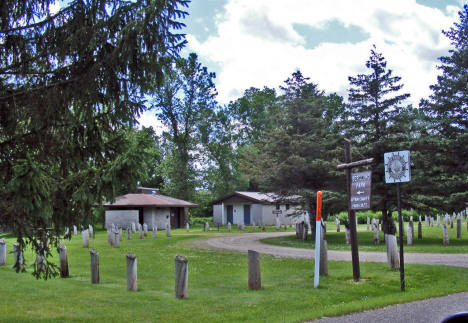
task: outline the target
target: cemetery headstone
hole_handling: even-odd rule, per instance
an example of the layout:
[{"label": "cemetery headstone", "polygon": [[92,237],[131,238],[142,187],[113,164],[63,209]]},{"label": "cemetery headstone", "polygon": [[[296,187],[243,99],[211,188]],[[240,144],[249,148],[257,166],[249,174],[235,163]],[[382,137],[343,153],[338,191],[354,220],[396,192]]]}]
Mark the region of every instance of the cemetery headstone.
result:
[{"label": "cemetery headstone", "polygon": [[443,241],[443,245],[448,246],[449,244],[449,238],[447,226],[446,222],[444,220],[443,226],[442,224]]},{"label": "cemetery headstone", "polygon": [[339,218],[336,218],[335,223],[336,221],[336,231],[339,232],[340,232],[340,222]]},{"label": "cemetery headstone", "polygon": [[136,255],[131,253],[127,253],[126,256],[127,279],[127,290],[132,291],[137,291],[137,260]]},{"label": "cemetery headstone", "polygon": [[170,224],[166,224],[166,235],[167,237],[171,237],[171,229]]},{"label": "cemetery headstone", "polygon": [[113,232],[113,244],[114,248],[119,248],[120,246],[120,237],[119,230],[118,232],[117,230]]},{"label": "cemetery headstone", "polygon": [[413,245],[413,226],[411,224],[412,222],[410,221],[407,226],[407,245]]},{"label": "cemetery headstone", "polygon": [[422,239],[422,227],[421,218],[419,218],[418,227],[418,239]]},{"label": "cemetery headstone", "polygon": [[127,226],[126,230],[126,234],[127,240],[130,240],[131,236],[130,231],[131,230],[129,226]]},{"label": "cemetery headstone", "polygon": [[82,244],[83,248],[89,248],[89,236],[88,229],[82,231]]},{"label": "cemetery headstone", "polygon": [[188,298],[188,260],[185,256],[176,255],[175,258],[175,298]]},{"label": "cemetery headstone", "polygon": [[252,231],[256,232],[254,231],[256,231],[256,226],[254,221],[252,221]]},{"label": "cemetery headstone", "polygon": [[35,260],[36,270],[38,272],[45,272],[46,270],[45,262],[45,258],[43,254],[37,253],[36,256],[36,262]]},{"label": "cemetery headstone", "polygon": [[437,222],[436,223],[437,227],[440,227],[440,215],[437,215]]},{"label": "cemetery headstone", "polygon": [[374,232],[374,244],[379,244],[379,234],[378,221],[377,219],[373,219],[372,223],[372,227]]},{"label": "cemetery headstone", "polygon": [[154,225],[152,230],[153,232],[152,236],[153,234],[153,238],[156,238],[157,236],[157,229]]},{"label": "cemetery headstone", "polygon": [[90,224],[88,228],[89,228],[89,233],[90,237],[94,237],[94,233],[92,225]]},{"label": "cemetery headstone", "polygon": [[385,238],[387,254],[387,261],[389,269],[399,269],[399,256],[397,244],[396,237],[395,235],[385,234]]},{"label": "cemetery headstone", "polygon": [[147,225],[145,222],[143,225],[143,230],[145,238],[146,237],[148,232]]},{"label": "cemetery headstone", "polygon": [[260,254],[257,252],[252,250],[248,250],[248,286],[250,290],[257,290],[261,288],[261,280],[260,259]]},{"label": "cemetery headstone", "polygon": [[90,253],[90,263],[91,279],[91,283],[93,284],[97,284],[100,282],[99,265],[99,254],[97,250],[91,248]]},{"label": "cemetery headstone", "polygon": [[281,227],[281,223],[280,221],[279,214],[276,214],[276,230],[279,231]]},{"label": "cemetery headstone", "polygon": [[370,219],[371,218],[367,217],[367,228],[366,228],[368,232],[370,229]]},{"label": "cemetery headstone", "polygon": [[228,222],[228,232],[231,232],[232,229],[231,224],[232,223]]},{"label": "cemetery headstone", "polygon": [[67,249],[65,245],[59,245],[57,249],[58,249],[59,258],[60,268],[60,277],[63,278],[67,278],[69,277],[68,260],[67,253]]},{"label": "cemetery headstone", "polygon": [[0,266],[2,266],[6,265],[6,243],[4,239],[2,237],[0,240]]},{"label": "cemetery headstone", "polygon": [[460,214],[457,218],[457,239],[460,239],[461,237],[461,218]]},{"label": "cemetery headstone", "polygon": [[132,233],[136,233],[136,227],[135,223],[131,223],[131,227]]},{"label": "cemetery headstone", "polygon": [[75,236],[79,233],[77,233],[77,228],[74,224],[73,227],[73,233]]},{"label": "cemetery headstone", "polygon": [[189,232],[190,230],[190,226],[188,221],[186,224],[186,232]]},{"label": "cemetery headstone", "polygon": [[346,225],[345,228],[345,234],[346,244],[350,244],[350,234],[349,229]]}]

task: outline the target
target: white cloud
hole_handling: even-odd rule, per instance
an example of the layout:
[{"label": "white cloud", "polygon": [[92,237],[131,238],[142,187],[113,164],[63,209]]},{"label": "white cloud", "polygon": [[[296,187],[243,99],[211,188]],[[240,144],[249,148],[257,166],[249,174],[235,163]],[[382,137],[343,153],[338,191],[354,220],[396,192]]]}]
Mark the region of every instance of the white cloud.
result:
[{"label": "white cloud", "polygon": [[[219,94],[218,100],[224,103],[237,98],[247,87],[278,87],[297,67],[327,92],[337,92],[345,96],[348,85],[348,76],[363,72],[372,44],[376,44],[378,51],[383,53],[395,75],[401,76],[405,85],[404,90],[412,94],[411,102],[417,104],[420,98],[429,95],[429,85],[436,81],[438,57],[447,53],[450,44],[441,33],[441,29],[448,29],[456,19],[458,8],[448,5],[446,14],[440,10],[420,5],[414,0],[383,0],[379,1],[367,0],[334,0],[322,1],[300,0],[281,1],[263,0],[231,0],[226,3],[224,13],[216,16],[216,28],[206,40],[202,42],[188,34],[189,49],[198,53],[202,59],[216,63],[221,68],[217,73],[216,83]],[[340,21],[345,27],[356,26],[369,35],[367,40],[356,43],[330,43],[324,42],[313,48],[307,48],[305,38],[294,30],[293,24],[302,24],[323,30],[331,20]]]}]

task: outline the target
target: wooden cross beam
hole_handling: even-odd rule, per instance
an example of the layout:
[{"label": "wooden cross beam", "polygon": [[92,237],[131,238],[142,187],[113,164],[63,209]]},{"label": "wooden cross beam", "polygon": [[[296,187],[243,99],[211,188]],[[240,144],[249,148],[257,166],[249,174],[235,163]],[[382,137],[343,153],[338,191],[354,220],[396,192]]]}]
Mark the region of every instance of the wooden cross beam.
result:
[{"label": "wooden cross beam", "polygon": [[359,281],[360,275],[358,246],[357,237],[357,233],[355,217],[355,211],[351,209],[351,172],[352,168],[372,164],[375,159],[371,158],[358,161],[352,162],[351,151],[351,144],[349,139],[345,139],[345,159],[346,163],[338,165],[337,170],[346,170],[347,185],[348,207],[348,214],[350,231],[352,260],[353,270],[353,277],[355,281]]}]

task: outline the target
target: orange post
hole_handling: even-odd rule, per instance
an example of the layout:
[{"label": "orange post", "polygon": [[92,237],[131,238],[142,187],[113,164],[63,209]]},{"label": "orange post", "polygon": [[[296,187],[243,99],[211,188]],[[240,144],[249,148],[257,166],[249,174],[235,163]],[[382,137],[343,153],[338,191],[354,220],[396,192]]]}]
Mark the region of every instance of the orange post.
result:
[{"label": "orange post", "polygon": [[319,191],[317,193],[317,198],[316,215],[316,221],[321,221],[322,205],[322,193],[323,192]]}]

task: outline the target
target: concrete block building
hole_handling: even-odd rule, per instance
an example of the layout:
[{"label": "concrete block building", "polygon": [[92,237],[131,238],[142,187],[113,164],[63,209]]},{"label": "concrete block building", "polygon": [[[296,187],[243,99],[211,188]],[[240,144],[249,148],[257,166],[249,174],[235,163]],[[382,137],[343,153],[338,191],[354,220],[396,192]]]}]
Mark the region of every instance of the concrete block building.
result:
[{"label": "concrete block building", "polygon": [[120,227],[125,228],[133,223],[147,224],[149,228],[156,226],[160,229],[165,229],[167,223],[170,223],[171,228],[183,228],[188,220],[188,208],[198,207],[198,205],[182,200],[160,194],[160,190],[153,188],[149,188],[139,187],[136,192],[117,197],[114,203],[105,203],[102,205],[106,208],[105,215],[105,225],[107,229],[113,225]]},{"label": "concrete block building", "polygon": [[238,191],[223,197],[210,203],[213,207],[213,222],[216,224],[225,225],[229,222],[232,224],[242,224],[249,225],[255,222],[256,225],[275,225],[277,216],[282,225],[287,224],[288,225],[303,221],[309,215],[301,209],[300,202],[300,196],[296,195],[286,197],[273,193],[247,192]]}]

